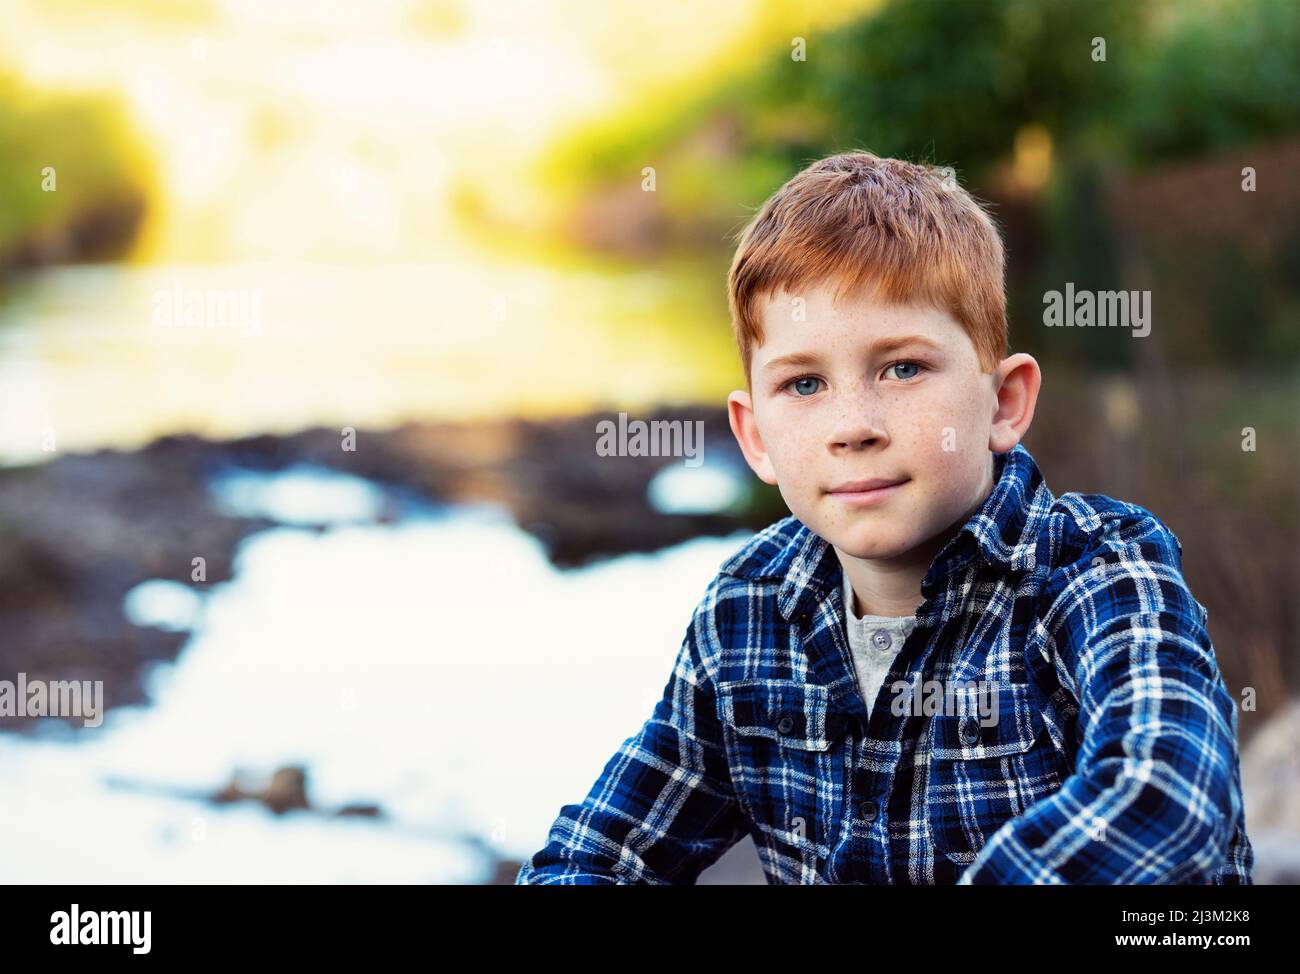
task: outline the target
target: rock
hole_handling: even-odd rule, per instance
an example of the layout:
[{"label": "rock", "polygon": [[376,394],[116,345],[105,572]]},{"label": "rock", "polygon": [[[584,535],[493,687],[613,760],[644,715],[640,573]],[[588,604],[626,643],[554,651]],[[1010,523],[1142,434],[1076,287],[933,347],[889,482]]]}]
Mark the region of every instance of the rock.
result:
[{"label": "rock", "polygon": [[334,811],[336,816],[354,816],[376,818],[382,818],[386,817],[381,807],[375,804],[347,804]]},{"label": "rock", "polygon": [[301,766],[280,767],[273,773],[269,786],[259,799],[272,811],[278,815],[293,809],[310,809],[310,805],[306,793],[306,772]]},{"label": "rock", "polygon": [[1251,831],[1248,826],[1248,833],[1255,856],[1255,865],[1252,872],[1253,882],[1257,885],[1300,885],[1300,836],[1295,833],[1265,829]]},{"label": "rock", "polygon": [[521,861],[510,859],[502,858],[497,860],[489,876],[485,881],[484,885],[514,885],[517,876],[523,864]]},{"label": "rock", "polygon": [[210,801],[217,804],[227,804],[250,799],[254,797],[244,792],[235,780],[233,780],[208,797]]},{"label": "rock", "polygon": [[1292,701],[1257,730],[1241,754],[1241,768],[1247,831],[1255,855],[1254,882],[1259,885],[1300,884],[1300,701]]},{"label": "rock", "polygon": [[1292,833],[1300,840],[1300,701],[1292,701],[1257,730],[1241,754],[1242,783],[1245,800],[1247,832],[1252,837],[1255,831],[1274,830]]}]

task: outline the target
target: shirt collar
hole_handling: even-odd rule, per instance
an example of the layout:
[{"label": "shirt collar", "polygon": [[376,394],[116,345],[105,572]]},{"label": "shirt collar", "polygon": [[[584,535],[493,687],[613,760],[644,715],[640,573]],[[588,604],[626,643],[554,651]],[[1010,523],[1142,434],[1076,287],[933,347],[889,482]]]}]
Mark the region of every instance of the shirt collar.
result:
[{"label": "shirt collar", "polygon": [[[1039,536],[1045,519],[1054,499],[1032,455],[1019,443],[1009,451],[994,455],[994,485],[989,495],[936,556],[921,584],[922,594],[927,598],[952,574],[979,557],[995,568],[1006,571],[1031,571],[1035,568]],[[737,565],[733,573],[749,578],[778,577],[783,579],[777,595],[777,608],[788,621],[805,613],[842,579],[842,571],[832,545],[792,516],[795,529],[780,549],[760,548],[759,552],[771,552],[770,557],[750,558]]]}]

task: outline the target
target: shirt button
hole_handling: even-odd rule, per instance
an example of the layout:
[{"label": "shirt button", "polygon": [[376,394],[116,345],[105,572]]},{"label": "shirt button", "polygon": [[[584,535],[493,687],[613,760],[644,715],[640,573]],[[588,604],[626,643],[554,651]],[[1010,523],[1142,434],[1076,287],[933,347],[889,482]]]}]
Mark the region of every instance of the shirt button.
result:
[{"label": "shirt button", "polygon": [[885,629],[877,629],[873,634],[873,641],[876,647],[882,650],[887,650],[891,646],[892,640],[890,632]]},{"label": "shirt button", "polygon": [[784,734],[790,733],[794,726],[794,721],[790,716],[784,715],[779,719],[777,726],[779,733]]},{"label": "shirt button", "polygon": [[979,741],[980,735],[980,730],[973,718],[968,718],[962,725],[960,734],[962,741],[968,745],[973,745]]},{"label": "shirt button", "polygon": [[868,800],[862,803],[860,810],[863,819],[869,822],[873,821],[878,817],[879,807],[877,802]]}]

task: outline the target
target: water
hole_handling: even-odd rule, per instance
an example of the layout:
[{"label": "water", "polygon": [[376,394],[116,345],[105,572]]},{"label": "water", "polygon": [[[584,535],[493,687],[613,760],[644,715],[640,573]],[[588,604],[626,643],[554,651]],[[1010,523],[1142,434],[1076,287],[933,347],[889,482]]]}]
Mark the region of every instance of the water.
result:
[{"label": "water", "polygon": [[[123,99],[155,176],[139,264],[54,268],[26,277],[0,301],[0,466],[99,448],[134,449],[172,432],[228,438],[320,426],[365,431],[421,420],[543,416],[723,400],[743,380],[726,315],[725,259],[673,258],[626,261],[519,253],[516,236],[545,240],[556,192],[527,175],[541,150],[570,124],[622,103],[640,81],[675,76],[736,34],[735,10],[721,15],[713,30],[668,33],[657,47],[636,24],[612,33],[608,18],[528,16],[517,4],[483,3],[445,23],[407,0],[351,5],[223,0],[194,14],[75,16],[32,4],[6,13],[6,62],[32,83],[107,90]],[[266,514],[281,523],[241,546],[232,580],[203,592],[161,579],[137,587],[122,604],[128,620],[192,633],[177,662],[153,672],[154,706],[112,710],[99,728],[37,741],[0,735],[0,850],[11,882],[218,882],[479,881],[485,862],[455,835],[468,830],[518,858],[539,847],[560,804],[580,798],[619,743],[636,730],[660,695],[692,611],[715,568],[741,541],[710,539],[561,574],[548,565],[538,545],[494,508],[425,509],[405,503],[398,523],[377,523],[374,486],[300,469],[268,479],[236,472],[212,485],[215,506]],[[296,761],[307,765],[316,803],[379,802],[394,822],[276,817],[254,806],[224,807],[110,785],[112,779],[203,790],[219,788],[239,766],[260,774]],[[657,478],[651,497],[659,510],[719,509],[734,499],[730,479],[707,467]],[[478,199],[492,249],[465,239],[453,218],[461,200]],[[231,295],[230,317],[209,299]]]},{"label": "water", "polygon": [[[51,268],[28,279],[0,304],[0,464],[47,459],[53,453],[106,447],[135,448],[168,433],[189,432],[221,438],[310,427],[386,428],[411,420],[557,415],[598,408],[646,409],[663,402],[724,402],[728,390],[744,383],[724,309],[717,315],[718,281],[690,266],[640,268],[582,264],[536,264],[463,249],[438,260],[373,266],[272,263]],[[185,308],[202,309],[187,321]]]},{"label": "water", "polygon": [[[151,676],[152,706],[111,709],[100,727],[36,741],[0,735],[0,818],[5,824],[0,844],[8,881],[77,883],[482,882],[489,864],[462,836],[476,835],[507,857],[522,858],[538,849],[561,803],[580,800],[617,746],[646,720],[663,689],[692,613],[716,569],[749,535],[694,540],[651,555],[628,555],[563,573],[550,566],[540,545],[494,506],[440,507],[407,503],[395,524],[368,522],[366,498],[377,487],[301,466],[274,476],[231,471],[211,483],[214,502],[298,520],[248,537],[237,554],[233,578],[200,594],[173,583],[150,582],[127,597],[132,617],[143,623],[195,627],[175,664],[158,667]],[[274,814],[252,804],[226,806],[114,785],[118,781],[210,792],[240,769],[262,775],[293,762],[307,766],[312,804],[332,809],[351,802],[376,802],[391,816],[390,822]]]}]

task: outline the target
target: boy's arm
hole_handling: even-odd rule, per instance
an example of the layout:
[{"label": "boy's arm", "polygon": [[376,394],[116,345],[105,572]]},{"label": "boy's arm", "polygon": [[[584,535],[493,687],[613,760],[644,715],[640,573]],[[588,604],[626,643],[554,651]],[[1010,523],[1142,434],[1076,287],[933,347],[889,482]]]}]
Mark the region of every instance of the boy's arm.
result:
[{"label": "boy's arm", "polygon": [[1115,884],[1212,882],[1221,869],[1242,812],[1236,745],[1237,711],[1218,671],[1202,608],[1186,586],[1181,573],[1181,544],[1154,516],[1145,525],[1106,539],[1069,569],[1040,630],[1042,652],[1079,701],[1083,738],[1074,773],[1056,793],[1036,803],[996,831],[958,882],[962,884],[1061,883]]},{"label": "boy's arm", "polygon": [[623,742],[581,804],[564,804],[550,829],[547,844],[522,865],[515,884],[693,884],[700,873],[743,837],[749,826],[734,793],[724,750],[713,685],[705,671],[700,648],[714,643],[712,620],[717,589],[716,580],[695,612],[660,702],[637,734]]}]

